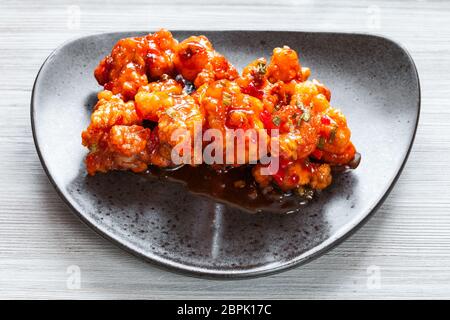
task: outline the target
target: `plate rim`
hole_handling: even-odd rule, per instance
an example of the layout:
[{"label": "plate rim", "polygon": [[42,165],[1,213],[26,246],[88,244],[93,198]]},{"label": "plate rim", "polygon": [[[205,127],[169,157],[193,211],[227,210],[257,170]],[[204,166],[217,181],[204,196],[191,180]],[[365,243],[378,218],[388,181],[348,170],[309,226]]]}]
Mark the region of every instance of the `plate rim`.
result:
[{"label": "plate rim", "polygon": [[65,41],[51,52],[40,67],[33,84],[30,105],[30,117],[33,140],[39,159],[46,175],[56,192],[73,214],[79,218],[87,226],[101,236],[125,251],[152,264],[153,266],[180,274],[201,278],[220,279],[228,280],[254,278],[273,274],[300,266],[324,254],[344,241],[356,232],[368,221],[384,202],[389,195],[401,174],[408,159],[416,136],[419,123],[421,107],[421,88],[419,74],[415,63],[409,51],[400,43],[383,35],[359,32],[344,32],[280,30],[256,30],[248,29],[202,30],[172,29],[171,32],[214,32],[219,33],[242,32],[257,32],[274,33],[278,32],[289,33],[316,34],[358,36],[372,37],[388,42],[402,51],[412,67],[418,95],[417,99],[415,123],[409,141],[409,145],[402,161],[397,169],[394,177],[387,183],[387,187],[376,201],[374,206],[364,212],[344,226],[336,233],[316,246],[291,259],[281,262],[277,262],[277,266],[265,266],[241,270],[221,270],[192,266],[176,262],[153,254],[149,254],[131,243],[126,243],[124,239],[103,227],[98,225],[78,208],[69,192],[61,189],[53,178],[45,161],[44,155],[40,147],[35,120],[36,108],[35,104],[36,88],[42,71],[59,51],[72,43],[88,37],[115,35],[126,33],[144,34],[155,30],[141,31],[127,30],[112,32],[87,34],[75,37]]}]

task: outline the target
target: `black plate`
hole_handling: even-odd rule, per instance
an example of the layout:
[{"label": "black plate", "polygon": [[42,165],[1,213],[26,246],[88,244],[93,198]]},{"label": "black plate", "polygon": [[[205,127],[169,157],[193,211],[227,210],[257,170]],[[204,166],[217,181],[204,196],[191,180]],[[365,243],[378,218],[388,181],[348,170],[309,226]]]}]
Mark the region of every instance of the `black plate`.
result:
[{"label": "black plate", "polygon": [[284,215],[270,213],[252,215],[188,192],[179,184],[157,182],[129,172],[114,172],[87,178],[83,161],[87,151],[81,144],[80,133],[88,124],[90,114],[100,88],[93,77],[93,70],[102,57],[109,53],[117,39],[144,33],[140,32],[114,33],[89,36],[70,41],[53,52],[43,65],[35,82],[31,104],[32,125],[35,143],[45,171],[61,197],[82,220],[102,235],[141,257],[165,266],[192,273],[213,276],[235,277],[254,276],[284,269],[306,261],[335,245],[365,220],[384,200],[398,177],[412,145],[417,125],[420,106],[420,92],[418,75],[411,56],[395,42],[376,36],[356,34],[292,32],[226,31],[183,31],[174,33],[175,38],[182,39],[192,34],[205,34],[213,43],[218,51],[224,54],[240,69],[258,56],[269,57],[273,47],[288,45],[299,52],[302,65],[312,68],[312,77],[324,82],[332,91],[332,104],[342,109],[352,130],[352,140],[363,157],[360,166],[353,172],[336,176],[332,186],[296,214]]}]

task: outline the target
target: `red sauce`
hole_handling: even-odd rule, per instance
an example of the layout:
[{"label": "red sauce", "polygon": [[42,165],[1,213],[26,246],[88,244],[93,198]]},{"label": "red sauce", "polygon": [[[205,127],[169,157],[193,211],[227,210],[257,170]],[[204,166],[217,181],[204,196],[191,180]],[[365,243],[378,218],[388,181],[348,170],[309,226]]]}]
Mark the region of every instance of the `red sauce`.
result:
[{"label": "red sauce", "polygon": [[[195,194],[209,197],[217,201],[242,209],[251,213],[264,212],[286,213],[297,212],[308,202],[308,199],[292,192],[283,193],[282,191],[271,187],[265,190],[258,187],[253,179],[250,166],[243,166],[220,172],[212,169],[204,164],[197,167],[184,166],[176,170],[170,171],[166,171],[156,167],[151,167],[146,174],[151,179],[156,178],[168,180],[177,183],[183,183],[189,191]],[[239,181],[239,187],[236,187],[236,181]]]}]

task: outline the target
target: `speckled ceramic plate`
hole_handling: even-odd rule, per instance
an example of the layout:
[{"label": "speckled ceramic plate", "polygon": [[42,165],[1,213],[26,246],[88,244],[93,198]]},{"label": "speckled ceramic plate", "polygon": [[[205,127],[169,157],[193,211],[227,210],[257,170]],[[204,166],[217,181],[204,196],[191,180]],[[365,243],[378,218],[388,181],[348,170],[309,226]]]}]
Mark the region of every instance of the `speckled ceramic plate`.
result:
[{"label": "speckled ceramic plate", "polygon": [[384,200],[397,179],[406,160],[413,141],[419,116],[420,100],[419,80],[413,61],[406,51],[394,42],[378,36],[355,34],[297,32],[238,31],[184,31],[173,33],[179,40],[193,34],[205,34],[213,43],[218,51],[224,54],[240,69],[258,56],[270,57],[272,47],[288,45],[299,52],[302,64],[311,68],[312,76],[325,83],[332,91],[332,104],[341,108],[346,115],[353,134],[352,139],[362,156],[361,164],[356,170],[335,177],[333,185],[298,213],[287,215],[269,213],[252,215],[188,192],[182,184],[153,181],[139,175],[126,172],[115,172],[87,177],[83,161],[87,151],[81,144],[80,133],[88,124],[90,114],[100,88],[93,77],[93,70],[102,57],[109,53],[117,39],[144,33],[140,32],[113,33],[88,36],[68,42],[53,52],[43,65],[35,82],[31,104],[31,118],[36,147],[47,175],[61,197],[80,218],[97,232],[135,254],[157,264],[193,274],[228,277],[256,276],[288,268],[309,260],[334,246],[360,225]]}]

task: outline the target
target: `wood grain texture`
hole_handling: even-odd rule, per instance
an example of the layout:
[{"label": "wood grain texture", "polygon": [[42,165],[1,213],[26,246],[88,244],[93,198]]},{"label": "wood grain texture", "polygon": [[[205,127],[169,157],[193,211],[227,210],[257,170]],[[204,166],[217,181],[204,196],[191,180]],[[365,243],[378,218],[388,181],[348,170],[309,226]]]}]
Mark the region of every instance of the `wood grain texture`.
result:
[{"label": "wood grain texture", "polygon": [[[108,1],[108,6],[97,0],[73,1],[15,1],[1,0],[0,5],[0,144],[0,277],[0,298],[336,298],[450,298],[450,168],[448,164],[450,149],[450,107],[446,97],[450,92],[450,2],[446,1],[281,1],[195,0],[185,1]],[[398,183],[385,203],[365,226],[343,243],[325,255],[304,266],[271,276],[256,279],[232,281],[206,280],[188,277],[161,270],[132,256],[95,234],[70,213],[47,180],[36,154],[30,129],[29,104],[33,81],[42,62],[53,49],[67,39],[82,35],[110,31],[155,29],[160,27],[175,29],[246,29],[354,31],[382,34],[401,42],[411,53],[418,67],[422,88],[422,113],[415,143],[408,162]],[[67,267],[74,264],[81,268],[81,289],[67,289]],[[378,266],[381,277],[380,288],[368,286],[370,266]],[[74,4],[80,9],[80,27],[71,29],[70,8]]]}]

